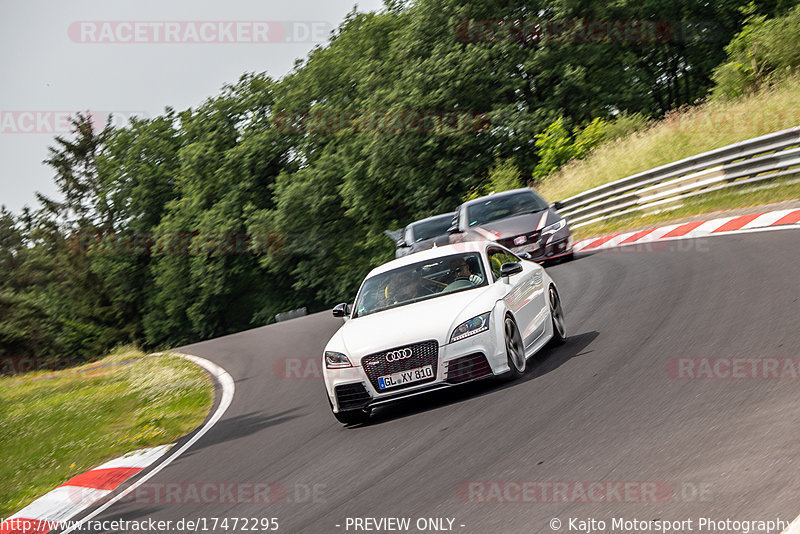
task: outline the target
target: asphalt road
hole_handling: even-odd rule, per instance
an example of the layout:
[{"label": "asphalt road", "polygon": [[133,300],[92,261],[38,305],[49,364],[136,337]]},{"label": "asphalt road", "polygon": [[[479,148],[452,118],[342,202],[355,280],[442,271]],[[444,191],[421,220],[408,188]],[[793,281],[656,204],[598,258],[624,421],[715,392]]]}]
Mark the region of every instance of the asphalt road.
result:
[{"label": "asphalt road", "polygon": [[[286,489],[286,498],[273,504],[138,502],[116,504],[101,516],[106,519],[276,517],[283,533],[345,533],[346,517],[396,517],[454,519],[453,531],[466,533],[551,532],[550,520],[558,517],[567,533],[569,518],[607,520],[616,517],[645,520],[692,520],[695,532],[701,517],[723,520],[793,519],[800,511],[800,477],[797,459],[800,379],[676,379],[674,358],[797,358],[800,345],[800,231],[785,230],[662,243],[658,250],[640,249],[595,253],[548,269],[560,287],[571,340],[564,346],[542,352],[525,378],[507,385],[483,384],[382,408],[368,426],[344,428],[330,414],[321,379],[311,366],[341,321],[322,313],[181,348],[223,366],[236,380],[236,397],[222,421],[184,455],[153,478],[152,483],[275,483]],[[568,484],[567,498],[544,494],[546,502],[523,502],[506,481]],[[593,480],[609,484],[633,482],[633,495],[609,496],[611,502],[594,502],[579,493]],[[306,378],[286,378],[285,358],[300,358]],[[516,502],[474,502],[489,496],[490,480]],[[634,493],[648,487],[660,488],[656,503]],[[484,482],[484,490],[469,494],[469,482]]]}]

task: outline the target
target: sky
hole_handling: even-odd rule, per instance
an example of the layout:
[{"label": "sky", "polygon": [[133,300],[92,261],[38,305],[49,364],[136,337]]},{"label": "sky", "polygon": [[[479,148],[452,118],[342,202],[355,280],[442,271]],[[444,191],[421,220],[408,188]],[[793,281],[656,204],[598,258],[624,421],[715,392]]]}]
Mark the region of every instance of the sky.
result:
[{"label": "sky", "polygon": [[360,12],[380,10],[383,0],[22,0],[0,0],[0,71],[2,78],[0,85],[0,204],[18,214],[23,206],[37,207],[35,191],[57,198],[52,169],[41,163],[56,135],[67,135],[66,118],[69,113],[88,110],[100,117],[112,113],[118,125],[132,115],[154,117],[168,106],[178,110],[196,106],[207,98],[216,95],[224,84],[235,82],[243,72],[264,72],[277,79],[291,71],[297,58],[304,58],[311,49],[327,40],[328,35],[356,5]]}]

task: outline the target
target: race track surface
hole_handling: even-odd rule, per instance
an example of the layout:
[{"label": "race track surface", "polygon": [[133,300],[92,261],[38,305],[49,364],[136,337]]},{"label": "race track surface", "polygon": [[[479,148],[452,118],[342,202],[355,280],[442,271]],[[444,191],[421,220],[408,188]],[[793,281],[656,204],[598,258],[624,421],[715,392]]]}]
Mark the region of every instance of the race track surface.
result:
[{"label": "race track surface", "polygon": [[[331,416],[317,365],[309,369],[341,322],[327,312],[180,348],[224,366],[236,381],[236,397],[222,420],[188,452],[155,476],[151,483],[274,483],[286,489],[286,497],[269,505],[234,502],[130,502],[113,505],[99,519],[160,519],[244,517],[278,517],[281,533],[346,533],[346,517],[396,517],[453,519],[455,533],[551,532],[550,519],[559,518],[566,533],[569,518],[622,519],[793,519],[800,511],[800,478],[797,457],[800,380],[767,378],[725,379],[723,367],[710,379],[677,378],[675,358],[797,358],[800,345],[800,231],[784,230],[671,242],[650,248],[599,252],[548,269],[560,288],[571,338],[565,346],[541,352],[524,379],[508,384],[483,383],[381,409],[368,426],[345,428]],[[612,502],[593,502],[578,491],[592,482],[652,484],[661,492],[654,503],[635,495],[608,496]],[[568,498],[542,497],[553,502],[523,502],[507,482],[568,483]],[[286,377],[286,359],[300,358],[306,378]],[[487,497],[492,483],[515,502],[475,502]],[[484,493],[469,494],[469,482],[484,482]]]}]

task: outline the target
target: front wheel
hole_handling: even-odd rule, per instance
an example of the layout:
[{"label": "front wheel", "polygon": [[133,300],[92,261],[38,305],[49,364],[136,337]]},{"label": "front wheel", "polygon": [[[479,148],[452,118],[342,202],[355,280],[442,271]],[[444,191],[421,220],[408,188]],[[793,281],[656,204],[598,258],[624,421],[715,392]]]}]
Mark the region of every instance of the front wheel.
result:
[{"label": "front wheel", "polygon": [[515,379],[521,377],[524,373],[526,369],[526,359],[523,345],[519,331],[515,322],[511,316],[506,316],[504,324],[506,352],[510,371],[507,375],[508,379]]},{"label": "front wheel", "polygon": [[337,413],[333,413],[334,417],[341,423],[345,425],[354,425],[366,423],[369,419],[370,413],[363,410],[352,410],[348,411],[344,411]]},{"label": "front wheel", "polygon": [[341,411],[338,413],[333,412],[333,404],[330,398],[326,395],[329,405],[334,416],[339,422],[345,425],[354,425],[366,423],[370,417],[370,412],[366,410],[355,410]]},{"label": "front wheel", "polygon": [[555,286],[551,285],[549,289],[549,303],[553,332],[552,343],[556,345],[561,345],[566,342],[567,336],[564,314],[558,293]]}]

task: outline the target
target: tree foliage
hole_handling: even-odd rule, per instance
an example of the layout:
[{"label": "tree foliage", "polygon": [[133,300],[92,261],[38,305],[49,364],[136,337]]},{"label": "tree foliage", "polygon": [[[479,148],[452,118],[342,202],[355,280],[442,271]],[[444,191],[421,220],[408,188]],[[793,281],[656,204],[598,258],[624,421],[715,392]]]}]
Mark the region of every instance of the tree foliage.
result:
[{"label": "tree foliage", "polygon": [[800,6],[794,7],[784,16],[768,19],[766,15],[758,14],[755,5],[751,3],[741,11],[748,16],[743,27],[725,48],[727,56],[726,61],[714,69],[713,76],[715,83],[713,97],[719,99],[729,99],[752,93],[797,73],[800,62]]},{"label": "tree foliage", "polygon": [[[60,199],[40,198],[41,208],[18,215],[0,211],[0,356],[91,357],[116,344],[134,342],[150,347],[174,345],[230,333],[271,321],[275,313],[302,306],[315,310],[351,298],[368,269],[392,257],[393,244],[382,233],[419,218],[451,210],[467,195],[521,186],[533,179],[541,180],[568,160],[586,155],[598,142],[619,136],[674,108],[702,99],[712,86],[712,72],[722,60],[750,49],[770,21],[752,18],[742,31],[744,0],[683,0],[599,3],[526,1],[387,0],[384,10],[374,13],[351,12],[326,46],[316,48],[281,81],[250,72],[196,108],[133,121],[125,127],[96,126],[84,115],[76,115],[71,136],[56,138],[46,162],[52,167]],[[769,16],[785,8],[765,0],[755,7]]]}]

